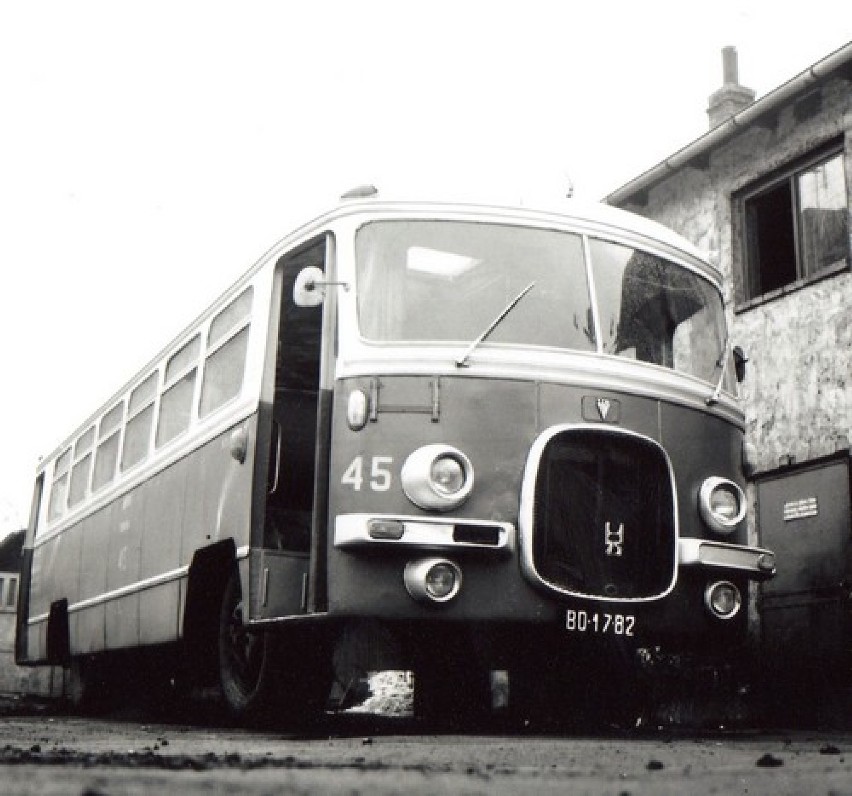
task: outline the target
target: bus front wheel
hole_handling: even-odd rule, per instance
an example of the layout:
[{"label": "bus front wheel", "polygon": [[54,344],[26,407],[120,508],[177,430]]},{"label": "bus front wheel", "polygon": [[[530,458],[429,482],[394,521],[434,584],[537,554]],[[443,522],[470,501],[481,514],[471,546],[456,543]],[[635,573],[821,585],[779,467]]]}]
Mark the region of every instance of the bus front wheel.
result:
[{"label": "bus front wheel", "polygon": [[251,721],[264,719],[273,701],[277,674],[270,636],[263,632],[251,632],[245,624],[245,608],[239,575],[235,571],[229,579],[223,595],[219,620],[218,649],[219,679],[222,695],[227,709],[237,719]]}]

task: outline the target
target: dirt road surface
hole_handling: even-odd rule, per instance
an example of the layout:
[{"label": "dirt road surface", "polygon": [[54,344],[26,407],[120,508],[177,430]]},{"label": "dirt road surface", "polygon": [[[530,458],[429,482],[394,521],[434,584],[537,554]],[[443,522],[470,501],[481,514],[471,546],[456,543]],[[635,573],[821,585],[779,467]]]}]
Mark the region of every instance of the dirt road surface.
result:
[{"label": "dirt road surface", "polygon": [[304,734],[242,729],[215,722],[202,726],[179,723],[154,723],[124,718],[88,719],[52,710],[10,710],[0,721],[0,794],[73,794],[81,796],[164,793],[195,794],[693,794],[852,794],[852,731],[761,732],[749,730],[695,734],[632,730],[593,735],[580,733],[428,734],[415,721],[369,717],[335,717]]}]

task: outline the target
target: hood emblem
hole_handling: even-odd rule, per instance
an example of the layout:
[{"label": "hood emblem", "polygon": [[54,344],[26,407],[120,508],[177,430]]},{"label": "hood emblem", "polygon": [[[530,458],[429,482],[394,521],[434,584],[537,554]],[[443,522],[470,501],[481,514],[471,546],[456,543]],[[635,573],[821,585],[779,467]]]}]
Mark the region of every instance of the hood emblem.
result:
[{"label": "hood emblem", "polygon": [[605,554],[608,556],[621,557],[623,554],[625,530],[623,522],[618,525],[617,529],[613,529],[610,522],[608,520],[605,525]]}]

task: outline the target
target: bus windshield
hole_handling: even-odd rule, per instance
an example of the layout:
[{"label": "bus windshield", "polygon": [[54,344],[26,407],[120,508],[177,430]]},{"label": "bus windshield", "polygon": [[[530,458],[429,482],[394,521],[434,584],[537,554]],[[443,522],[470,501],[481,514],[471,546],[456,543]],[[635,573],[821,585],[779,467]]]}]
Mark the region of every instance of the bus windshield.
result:
[{"label": "bus windshield", "polygon": [[[668,367],[714,383],[718,381],[726,351],[726,327],[722,295],[709,281],[689,270],[650,253],[613,242],[591,239],[590,250],[600,320],[603,352]],[[733,392],[732,368],[727,368],[723,386]]]},{"label": "bus windshield", "polygon": [[644,251],[603,240],[589,239],[601,340],[597,340],[582,237],[575,233],[489,223],[419,220],[369,222],[359,230],[356,240],[358,316],[362,337],[375,342],[449,342],[467,345],[478,338],[504,309],[531,283],[535,284],[488,335],[487,344],[531,345],[614,355],[662,365],[713,382],[719,379],[719,363],[725,343],[725,323],[721,296],[714,286],[696,273]]}]

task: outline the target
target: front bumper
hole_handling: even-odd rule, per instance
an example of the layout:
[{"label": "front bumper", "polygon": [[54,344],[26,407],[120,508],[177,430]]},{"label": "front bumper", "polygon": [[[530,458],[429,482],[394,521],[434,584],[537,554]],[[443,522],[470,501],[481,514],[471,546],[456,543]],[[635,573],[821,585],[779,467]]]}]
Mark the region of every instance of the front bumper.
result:
[{"label": "front bumper", "polygon": [[732,544],[696,538],[679,538],[678,543],[678,558],[680,567],[701,567],[744,574],[751,579],[761,581],[773,577],[776,571],[775,554],[767,549]]}]

